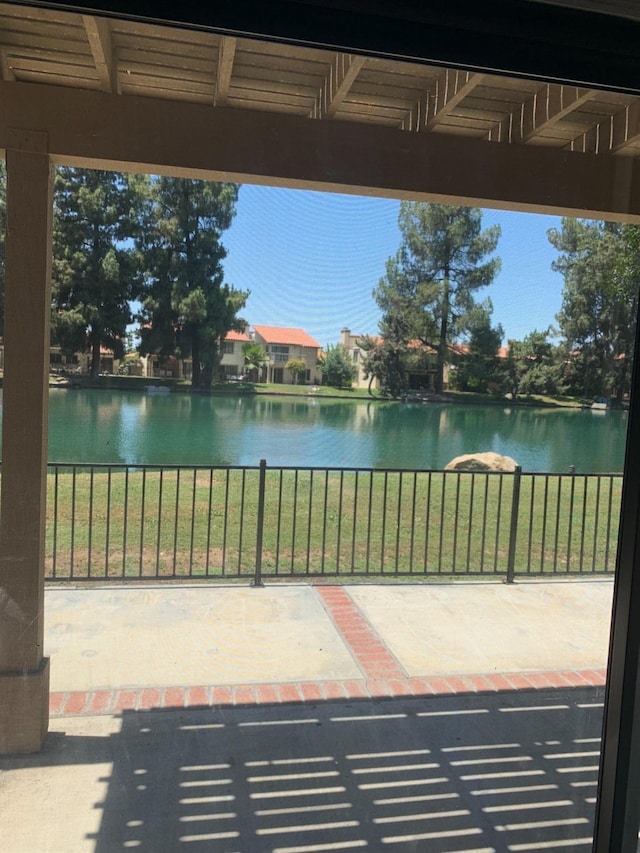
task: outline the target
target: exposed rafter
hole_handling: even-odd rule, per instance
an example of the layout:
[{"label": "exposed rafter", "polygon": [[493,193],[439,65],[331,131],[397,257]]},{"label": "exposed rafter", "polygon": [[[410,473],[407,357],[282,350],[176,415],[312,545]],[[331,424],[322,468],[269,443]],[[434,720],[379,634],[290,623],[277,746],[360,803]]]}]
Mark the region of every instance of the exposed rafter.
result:
[{"label": "exposed rafter", "polygon": [[337,54],[320,89],[317,97],[310,111],[310,118],[333,118],[353,85],[365,62],[364,57],[347,54]]},{"label": "exposed rafter", "polygon": [[0,76],[6,84],[40,84],[83,90],[103,89],[103,93],[205,105],[238,110],[324,119],[336,118],[370,128],[399,128],[452,138],[469,137],[505,147],[542,147],[601,156],[616,152],[619,160],[640,157],[640,108],[633,95],[557,84],[546,84],[471,71],[464,71],[280,43],[158,26],[63,12],[52,15],[24,13],[22,6],[1,3]]},{"label": "exposed rafter", "polygon": [[110,24],[108,20],[83,14],[82,19],[100,83],[100,87],[103,91],[111,93],[116,92],[117,88],[116,71],[112,46]]},{"label": "exposed rafter", "polygon": [[10,64],[9,56],[5,48],[0,48],[0,65],[1,79],[5,81],[12,82],[16,79]]},{"label": "exposed rafter", "polygon": [[436,81],[425,97],[417,102],[401,123],[401,128],[405,130],[415,130],[422,131],[431,129],[453,112],[458,105],[485,79],[485,74],[447,69]]},{"label": "exposed rafter", "polygon": [[590,154],[599,154],[604,150],[608,150],[610,139],[610,128],[597,125],[570,142],[566,149],[574,152]]},{"label": "exposed rafter", "polygon": [[237,43],[237,38],[228,36],[222,36],[220,41],[214,103],[217,106],[225,106],[228,100],[231,78]]},{"label": "exposed rafter", "polygon": [[625,148],[633,144],[638,144],[640,141],[640,102],[635,101],[613,116],[610,121],[610,130],[607,148],[612,152],[618,152],[623,153]]},{"label": "exposed rafter", "polygon": [[527,143],[544,130],[553,126],[588,101],[594,98],[595,93],[591,90],[579,87],[553,84],[546,84],[489,132],[489,139],[496,141],[505,141],[517,144]]}]

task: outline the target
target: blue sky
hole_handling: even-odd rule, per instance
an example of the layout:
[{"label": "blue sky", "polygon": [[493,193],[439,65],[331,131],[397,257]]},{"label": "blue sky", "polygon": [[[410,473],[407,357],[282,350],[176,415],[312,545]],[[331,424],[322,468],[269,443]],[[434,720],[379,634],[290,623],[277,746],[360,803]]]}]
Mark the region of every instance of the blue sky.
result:
[{"label": "blue sky", "polygon": [[[347,326],[356,334],[377,333],[379,313],[371,292],[384,274],[386,259],[397,252],[401,240],[397,224],[398,202],[394,200],[245,185],[241,187],[235,220],[222,239],[229,253],[224,263],[226,281],[238,288],[252,291],[243,314],[249,323],[302,327],[322,345],[337,342],[340,329]],[[488,210],[483,214],[483,228],[498,223],[503,231],[496,253],[502,258],[502,271],[493,284],[478,294],[491,297],[494,306],[493,323],[502,323],[507,338],[520,339],[530,331],[553,325],[561,303],[562,278],[550,268],[556,253],[547,240],[547,229],[561,226],[559,217]]]}]

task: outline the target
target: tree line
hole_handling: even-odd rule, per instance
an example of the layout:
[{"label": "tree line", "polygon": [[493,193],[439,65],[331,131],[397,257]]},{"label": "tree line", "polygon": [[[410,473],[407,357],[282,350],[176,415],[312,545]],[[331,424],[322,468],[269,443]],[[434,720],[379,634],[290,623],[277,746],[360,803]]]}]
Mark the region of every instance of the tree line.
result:
[{"label": "tree line", "polygon": [[372,293],[382,312],[379,338],[365,337],[359,342],[364,354],[363,368],[371,383],[377,379],[383,394],[399,397],[412,387],[430,386],[440,394],[446,385],[461,390],[517,396],[535,394],[623,400],[630,390],[640,275],[640,227],[633,225],[562,218],[561,228],[548,231],[548,238],[558,254],[551,267],[563,276],[562,305],[554,327],[532,331],[521,340],[508,340],[506,348],[500,349],[505,333],[499,324],[493,325],[491,299],[478,299],[478,294],[494,280],[500,269],[500,259],[495,254],[500,236],[499,225],[482,230],[482,210],[467,207],[402,201],[399,214],[401,244],[397,254],[388,260],[385,274]]},{"label": "tree line", "polygon": [[[558,254],[551,267],[563,276],[562,305],[554,327],[532,331],[521,340],[510,340],[501,352],[504,330],[493,322],[491,299],[478,297],[500,271],[499,226],[482,229],[482,210],[460,206],[402,202],[399,210],[400,246],[372,294],[382,312],[379,336],[360,339],[365,377],[377,380],[383,394],[398,397],[411,388],[429,385],[438,393],[447,385],[456,389],[517,396],[535,394],[622,399],[629,394],[640,277],[640,226],[563,218],[560,227],[547,233]],[[68,354],[90,351],[92,376],[99,373],[101,346],[122,358],[129,325],[140,322],[139,353],[192,358],[194,388],[209,388],[217,373],[224,338],[230,330],[243,331],[247,325],[241,315],[250,293],[225,282],[223,235],[234,219],[240,186],[236,184],[60,167],[55,176],[52,278],[52,342]],[[349,386],[355,373],[349,354],[338,344],[322,353],[319,368],[327,385]],[[0,325],[3,319],[6,212],[6,172],[0,161]],[[260,346],[250,341],[245,348],[246,367],[257,380],[268,358]],[[294,361],[287,365],[297,382],[303,378],[306,364]]]},{"label": "tree line", "polygon": [[[118,359],[123,356],[128,327],[136,320],[140,323],[139,353],[192,358],[192,386],[204,389],[211,387],[221,355],[221,342],[231,329],[242,331],[246,325],[240,316],[250,292],[236,289],[224,280],[223,261],[227,253],[220,239],[234,218],[239,188],[236,184],[61,167],[56,172],[54,187],[51,338],[65,354],[90,351],[92,377],[99,374],[101,346],[110,349]],[[4,294],[4,244],[6,225],[6,175],[3,163],[0,173],[0,285]]]}]

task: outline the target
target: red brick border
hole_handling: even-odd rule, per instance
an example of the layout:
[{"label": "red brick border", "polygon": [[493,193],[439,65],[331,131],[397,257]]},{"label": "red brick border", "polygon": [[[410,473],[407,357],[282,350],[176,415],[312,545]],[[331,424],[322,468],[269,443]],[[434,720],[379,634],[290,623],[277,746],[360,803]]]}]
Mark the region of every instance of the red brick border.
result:
[{"label": "red brick border", "polygon": [[255,705],[303,703],[308,705],[329,700],[380,698],[407,696],[435,696],[526,691],[564,687],[604,686],[606,677],[606,670],[575,670],[577,671],[517,673],[436,677],[373,678],[357,680],[246,684],[227,686],[191,686],[164,688],[140,688],[69,692],[55,692],[50,695],[50,717],[109,714],[130,710],[172,709],[190,707],[246,707]]}]

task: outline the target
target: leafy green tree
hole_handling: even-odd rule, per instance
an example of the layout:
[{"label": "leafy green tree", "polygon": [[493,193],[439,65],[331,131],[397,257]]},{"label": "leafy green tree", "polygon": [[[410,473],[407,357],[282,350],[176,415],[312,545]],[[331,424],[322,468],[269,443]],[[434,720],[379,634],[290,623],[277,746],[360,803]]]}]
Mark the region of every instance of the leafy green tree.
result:
[{"label": "leafy green tree", "polygon": [[369,380],[368,391],[373,396],[372,387],[374,380],[378,380],[381,396],[390,396],[397,400],[407,388],[407,378],[404,360],[406,348],[385,339],[377,340],[367,337],[360,340],[359,345],[364,354],[363,363],[363,372],[364,378]]},{"label": "leafy green tree", "polygon": [[468,340],[467,346],[460,350],[456,360],[455,383],[460,390],[464,390],[485,393],[493,386],[502,388],[504,376],[503,365],[497,355],[505,332],[500,324],[494,327],[491,325],[492,305],[488,298],[483,303],[475,305],[467,314]]},{"label": "leafy green tree", "polygon": [[541,331],[535,330],[528,334],[522,341],[510,340],[507,367],[509,388],[514,398],[521,394],[553,395],[564,391],[561,382],[561,369],[562,359],[560,351],[549,341],[550,329]]},{"label": "leafy green tree", "polygon": [[381,395],[397,399],[407,390],[408,382],[406,361],[409,348],[408,343],[410,332],[405,315],[401,313],[386,313],[380,323],[381,336],[377,338],[366,336],[359,339],[358,344],[364,355],[362,365],[364,378],[369,380],[368,390],[371,395],[373,380],[378,380]]},{"label": "leafy green tree", "polygon": [[306,361],[299,359],[289,359],[285,365],[285,369],[287,369],[293,374],[294,384],[301,384],[302,380],[306,374],[307,368]]},{"label": "leafy green tree", "polygon": [[145,181],[141,176],[128,176],[113,172],[63,167],[57,171],[54,187],[53,258],[52,265],[52,335],[64,352],[71,354],[89,349],[91,353],[91,377],[99,375],[101,346],[112,349],[116,358],[122,357],[127,326],[132,320],[130,302],[136,295],[140,280],[140,258],[130,244],[139,227]]},{"label": "leafy green tree", "polygon": [[356,368],[350,356],[348,349],[341,344],[335,345],[328,345],[326,349],[321,355],[319,361],[319,368],[325,384],[337,388],[350,388],[356,375]]},{"label": "leafy green tree", "polygon": [[269,357],[262,345],[253,341],[248,341],[243,344],[242,349],[246,368],[253,374],[254,381],[258,381],[263,369],[269,363]]},{"label": "leafy green tree", "polygon": [[227,252],[221,242],[221,233],[230,226],[234,216],[239,187],[235,184],[163,177],[152,180],[147,232],[139,244],[146,260],[147,273],[142,306],[141,353],[192,355],[192,388],[209,389],[220,362],[222,341],[229,330],[242,331],[247,325],[238,315],[246,303],[249,293],[237,290],[225,283],[222,264]]},{"label": "leafy green tree", "polygon": [[625,251],[618,258],[614,271],[614,299],[626,307],[629,324],[618,326],[618,346],[620,354],[616,360],[616,387],[613,395],[618,399],[630,392],[632,373],[640,283],[640,225],[622,224],[621,233]]},{"label": "leafy green tree", "polygon": [[553,229],[548,232],[549,240],[560,254],[551,266],[564,276],[562,308],[557,317],[561,334],[565,340],[565,378],[570,392],[588,397],[604,396],[618,398],[629,392],[630,374],[638,299],[638,275],[640,268],[637,226],[563,218],[561,230]]},{"label": "leafy green tree", "polygon": [[374,291],[374,296],[383,313],[383,323],[393,321],[397,329],[396,340],[408,344],[413,341],[433,349],[437,353],[436,392],[443,392],[444,370],[452,346],[467,328],[476,290],[491,283],[500,269],[499,258],[485,259],[495,251],[500,234],[499,225],[481,231],[482,211],[473,208],[417,202],[401,202],[398,222],[403,240],[398,253],[387,262],[386,273]]}]

